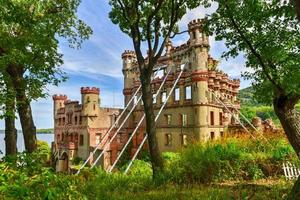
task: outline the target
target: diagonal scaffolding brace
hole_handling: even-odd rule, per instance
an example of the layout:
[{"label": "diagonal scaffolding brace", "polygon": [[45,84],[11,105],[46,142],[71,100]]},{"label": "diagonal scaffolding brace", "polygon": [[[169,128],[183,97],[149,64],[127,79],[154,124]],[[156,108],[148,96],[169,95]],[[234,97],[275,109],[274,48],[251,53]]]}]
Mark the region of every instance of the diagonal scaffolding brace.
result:
[{"label": "diagonal scaffolding brace", "polygon": [[[239,113],[239,115],[243,117],[246,122],[258,133],[259,133],[259,135],[263,137],[264,141],[265,139],[273,148],[273,146],[265,136],[263,136],[263,134],[259,132],[257,128],[241,113],[232,103],[230,100],[229,102],[233,108],[234,108],[237,113]],[[217,98],[213,90],[210,91],[215,95],[216,99]],[[221,93],[220,95],[225,99],[226,99]]]},{"label": "diagonal scaffolding brace", "polygon": [[[145,114],[143,114],[142,118],[140,120],[135,129],[131,135],[128,139],[126,143],[122,149],[120,153],[116,159],[113,164],[108,171],[109,173],[112,172],[113,169],[121,157],[127,147],[134,136],[138,130],[140,126],[145,118]],[[157,97],[166,81],[168,76],[171,71],[171,68],[170,68],[167,74],[164,79],[159,88],[153,97],[153,99]]]},{"label": "diagonal scaffolding brace", "polygon": [[[155,122],[159,119],[160,115],[162,112],[164,108],[167,103],[168,100],[172,94],[182,74],[183,73],[186,66],[187,65],[183,64],[181,66],[181,70],[176,80],[167,97],[160,109],[158,113],[155,118]],[[127,174],[127,173],[132,165],[138,154],[142,148],[148,137],[148,134],[145,134],[145,136],[142,141],[134,155],[130,161],[130,162],[126,169],[124,173]]]},{"label": "diagonal scaffolding brace", "polygon": [[[102,151],[95,161],[91,167],[92,168],[96,165],[100,158],[104,155],[105,151],[109,148],[109,146],[114,139],[125,123],[128,119],[131,114],[134,110],[136,106],[139,102],[141,100],[142,96],[140,96],[137,101],[135,105],[132,108],[121,125],[115,133],[110,139],[104,146]],[[162,87],[166,81],[168,76],[169,76],[170,73],[172,68],[170,68],[170,69],[164,78],[164,79],[160,87],[160,91]],[[159,91],[158,92],[159,94]],[[140,123],[141,125],[141,122]]]}]

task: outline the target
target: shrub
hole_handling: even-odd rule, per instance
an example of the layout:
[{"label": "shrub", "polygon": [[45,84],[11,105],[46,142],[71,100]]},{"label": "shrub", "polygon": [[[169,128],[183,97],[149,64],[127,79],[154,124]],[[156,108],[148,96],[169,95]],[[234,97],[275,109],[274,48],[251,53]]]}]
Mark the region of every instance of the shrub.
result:
[{"label": "shrub", "polygon": [[184,150],[180,153],[165,153],[163,154],[166,161],[166,175],[172,182],[179,183],[191,183],[195,182],[200,183],[209,183],[217,181],[234,180],[255,180],[272,176],[274,177],[280,175],[282,172],[282,162],[286,160],[293,161],[297,160],[297,157],[289,144],[283,139],[275,138],[267,142],[263,140],[235,139],[228,139],[224,141],[218,141],[211,143],[193,145]]}]

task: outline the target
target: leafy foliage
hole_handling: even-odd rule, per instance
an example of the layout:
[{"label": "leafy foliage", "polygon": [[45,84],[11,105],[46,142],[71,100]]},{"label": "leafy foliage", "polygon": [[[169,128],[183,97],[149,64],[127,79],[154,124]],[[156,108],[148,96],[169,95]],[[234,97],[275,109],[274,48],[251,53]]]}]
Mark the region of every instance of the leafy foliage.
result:
[{"label": "leafy foliage", "polygon": [[236,56],[242,51],[247,59],[246,66],[252,69],[244,74],[245,77],[254,80],[255,94],[261,102],[268,103],[272,103],[272,98],[279,93],[283,93],[287,95],[296,96],[300,94],[299,88],[299,68],[295,67],[300,64],[299,48],[300,40],[300,25],[298,21],[291,1],[260,1],[262,0],[228,1],[218,0],[218,9],[211,17],[211,29],[216,35],[216,40],[225,40],[229,50],[222,55],[225,57],[232,56]]},{"label": "leafy foliage", "polygon": [[[59,38],[66,38],[71,47],[79,48],[83,40],[87,39],[92,32],[90,28],[81,20],[75,14],[81,0],[68,0],[56,1],[48,0],[44,1],[28,0],[0,0],[0,74],[1,80],[0,89],[1,97],[8,98],[3,94],[7,85],[3,84],[3,80],[8,78],[7,72],[11,65],[17,66],[19,70],[23,71],[24,84],[23,86],[26,91],[27,98],[30,100],[46,96],[45,90],[46,84],[52,84],[56,85],[67,78],[61,70],[59,66],[63,64],[62,55],[58,50]],[[0,98],[0,104],[3,104],[3,98]],[[13,94],[10,99],[14,100]]]}]

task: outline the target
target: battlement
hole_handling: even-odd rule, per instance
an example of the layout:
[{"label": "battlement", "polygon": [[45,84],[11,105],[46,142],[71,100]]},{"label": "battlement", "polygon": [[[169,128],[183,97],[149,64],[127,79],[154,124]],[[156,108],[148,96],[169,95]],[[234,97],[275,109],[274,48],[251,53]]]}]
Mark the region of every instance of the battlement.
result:
[{"label": "battlement", "polygon": [[62,100],[66,101],[67,99],[67,95],[58,95],[56,94],[52,96],[52,97],[54,101],[58,100]]},{"label": "battlement", "polygon": [[199,19],[191,21],[188,25],[188,29],[190,30],[193,30],[198,28],[202,28],[205,21],[205,19]]},{"label": "battlement", "polygon": [[95,87],[81,87],[81,94],[98,94],[99,96],[100,90],[100,89]]},{"label": "battlement", "polygon": [[129,59],[137,57],[136,56],[136,55],[134,51],[130,50],[125,50],[122,54],[122,59],[128,59],[129,57]]}]

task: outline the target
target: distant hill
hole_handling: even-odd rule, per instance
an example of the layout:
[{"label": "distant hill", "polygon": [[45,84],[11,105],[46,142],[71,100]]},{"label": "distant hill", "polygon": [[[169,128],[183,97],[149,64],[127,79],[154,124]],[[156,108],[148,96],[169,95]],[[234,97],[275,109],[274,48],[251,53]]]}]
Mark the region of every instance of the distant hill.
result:
[{"label": "distant hill", "polygon": [[249,87],[239,90],[238,95],[238,99],[240,100],[241,104],[242,105],[253,106],[257,106],[258,102],[254,99],[254,91],[253,87],[249,86],[251,87]]}]

